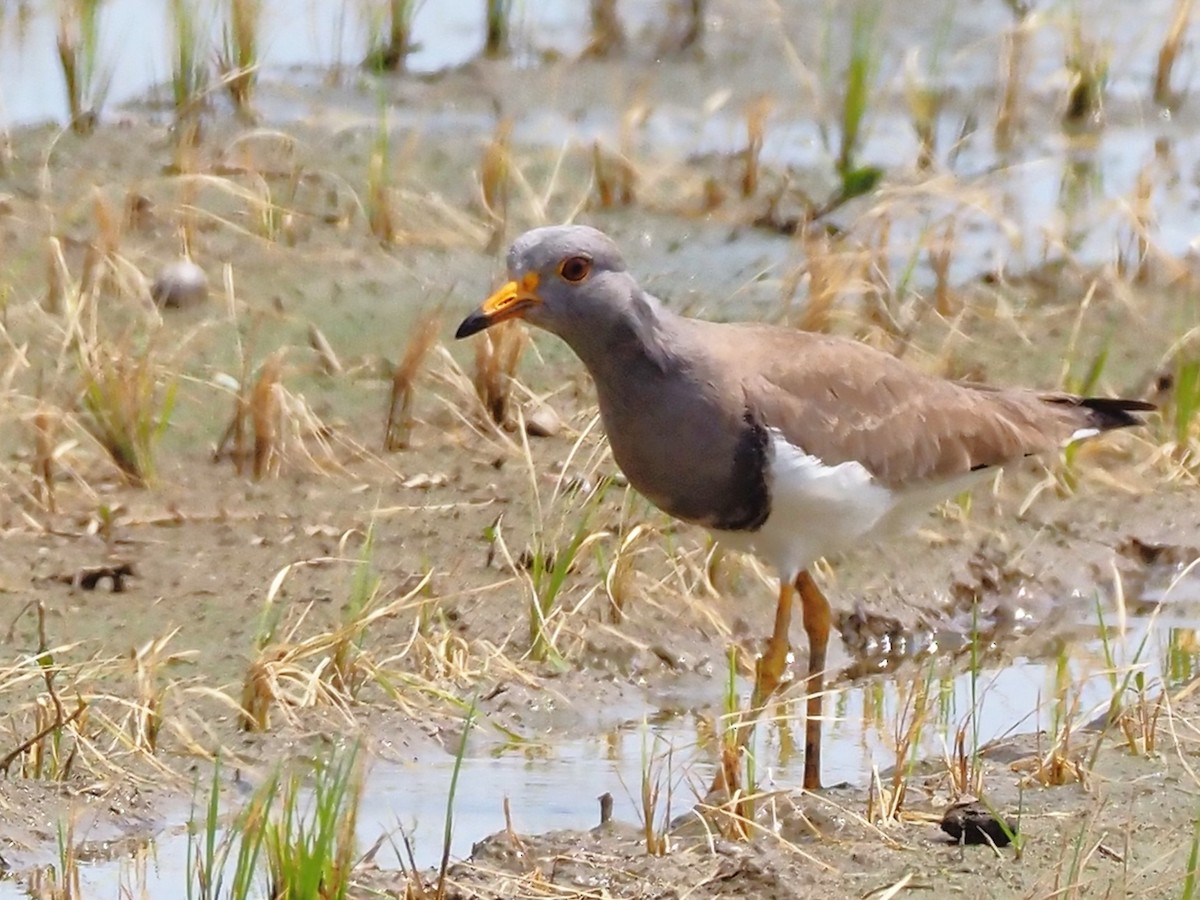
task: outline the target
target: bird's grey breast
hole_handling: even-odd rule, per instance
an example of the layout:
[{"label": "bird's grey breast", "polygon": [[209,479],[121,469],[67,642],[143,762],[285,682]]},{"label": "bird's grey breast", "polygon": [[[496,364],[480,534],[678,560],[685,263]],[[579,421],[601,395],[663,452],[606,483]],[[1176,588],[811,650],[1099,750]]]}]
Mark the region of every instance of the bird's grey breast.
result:
[{"label": "bird's grey breast", "polygon": [[684,373],[631,373],[618,389],[598,383],[601,415],[616,461],[632,486],[665,512],[683,520],[726,531],[755,530],[765,522],[770,509],[768,474],[771,449],[769,430],[738,398],[719,392],[710,384],[699,384]]}]

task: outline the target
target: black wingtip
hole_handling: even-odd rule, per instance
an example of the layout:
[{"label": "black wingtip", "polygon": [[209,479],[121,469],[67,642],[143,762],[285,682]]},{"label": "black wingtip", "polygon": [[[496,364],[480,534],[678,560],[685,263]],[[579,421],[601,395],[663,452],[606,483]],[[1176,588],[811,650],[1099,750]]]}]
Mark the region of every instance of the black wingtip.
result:
[{"label": "black wingtip", "polygon": [[1136,413],[1148,413],[1156,410],[1157,406],[1151,402],[1139,400],[1104,398],[1080,398],[1077,402],[1079,406],[1090,411],[1091,425],[1102,431],[1142,425],[1145,421]]}]

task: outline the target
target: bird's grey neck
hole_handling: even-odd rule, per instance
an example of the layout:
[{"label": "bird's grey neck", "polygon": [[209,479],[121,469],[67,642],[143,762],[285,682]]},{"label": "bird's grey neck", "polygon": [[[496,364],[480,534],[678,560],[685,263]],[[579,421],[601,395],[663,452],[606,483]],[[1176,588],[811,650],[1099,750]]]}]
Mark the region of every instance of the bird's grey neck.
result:
[{"label": "bird's grey neck", "polygon": [[669,342],[666,338],[676,317],[654,297],[639,291],[630,302],[615,313],[615,317],[602,328],[592,328],[569,343],[594,377],[602,373],[617,370],[625,372],[666,371],[670,364]]}]

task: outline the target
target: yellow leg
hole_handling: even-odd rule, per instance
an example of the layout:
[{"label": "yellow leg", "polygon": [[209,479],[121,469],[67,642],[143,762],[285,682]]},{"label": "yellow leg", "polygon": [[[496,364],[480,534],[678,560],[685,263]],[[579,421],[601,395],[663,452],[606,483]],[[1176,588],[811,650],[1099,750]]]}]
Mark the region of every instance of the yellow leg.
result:
[{"label": "yellow leg", "polygon": [[770,698],[783,682],[789,663],[790,647],[788,633],[795,590],[791,584],[782,582],[776,612],[774,630],[764,653],[757,661],[754,688],[750,706],[739,713],[734,733],[734,741],[722,747],[722,764],[714,780],[711,790],[732,797],[741,787],[740,769],[742,754],[752,742],[756,723]]},{"label": "yellow leg", "polygon": [[771,697],[785,680],[790,656],[789,630],[794,594],[800,594],[804,626],[809,644],[809,661],[806,685],[804,789],[817,791],[821,786],[821,742],[824,674],[826,666],[828,642],[832,627],[832,612],[827,600],[807,571],[801,571],[794,584],[781,583],[773,632],[763,656],[758,661],[751,706],[740,714],[737,745],[724,748],[722,766],[713,784],[731,796],[740,785],[740,753],[752,740],[755,723]]},{"label": "yellow leg", "polygon": [[796,580],[795,586],[801,597],[803,624],[809,641],[809,659],[806,691],[805,756],[803,778],[803,787],[807,790],[818,790],[821,786],[821,745],[823,686],[828,642],[832,624],[831,606],[807,571],[802,571]]},{"label": "yellow leg", "polygon": [[757,662],[755,686],[751,706],[752,710],[759,711],[783,682],[789,662],[790,649],[789,632],[794,591],[792,585],[785,582],[781,582],[773,632],[764,654]]}]

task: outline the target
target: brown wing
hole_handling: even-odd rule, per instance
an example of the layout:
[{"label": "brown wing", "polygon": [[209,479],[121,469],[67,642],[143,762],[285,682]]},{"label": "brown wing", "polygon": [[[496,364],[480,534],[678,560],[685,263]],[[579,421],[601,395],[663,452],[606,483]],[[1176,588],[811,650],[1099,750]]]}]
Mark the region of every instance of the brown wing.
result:
[{"label": "brown wing", "polygon": [[887,485],[947,477],[986,467],[1001,465],[1061,446],[1080,429],[1104,430],[1138,423],[1127,411],[1153,408],[1137,401],[1092,401],[1065,395],[967,385],[930,376],[887,354],[852,340],[761,326],[748,326],[729,330],[719,355],[735,369],[748,406],[770,427],[777,428],[795,445],[831,464],[855,460]]}]

